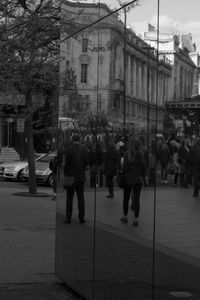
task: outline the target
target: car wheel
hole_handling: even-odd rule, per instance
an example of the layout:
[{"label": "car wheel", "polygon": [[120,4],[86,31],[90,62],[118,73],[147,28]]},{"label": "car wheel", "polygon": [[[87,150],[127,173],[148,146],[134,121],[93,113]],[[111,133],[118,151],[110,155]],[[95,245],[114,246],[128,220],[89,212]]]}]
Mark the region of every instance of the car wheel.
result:
[{"label": "car wheel", "polygon": [[53,174],[50,174],[47,181],[47,184],[52,187],[53,185]]},{"label": "car wheel", "polygon": [[21,169],[18,173],[17,177],[17,181],[21,181],[20,182],[24,181],[24,178],[22,170]]}]

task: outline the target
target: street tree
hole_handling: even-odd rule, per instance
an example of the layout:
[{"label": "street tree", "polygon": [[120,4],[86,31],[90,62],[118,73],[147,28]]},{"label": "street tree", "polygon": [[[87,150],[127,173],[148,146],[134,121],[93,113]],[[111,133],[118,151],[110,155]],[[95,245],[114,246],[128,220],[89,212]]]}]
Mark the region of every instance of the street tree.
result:
[{"label": "street tree", "polygon": [[1,0],[0,9],[0,92],[3,93],[23,95],[25,100],[26,131],[29,172],[29,193],[37,194],[37,188],[35,174],[33,139],[33,115],[38,108],[42,101],[46,101],[57,97],[56,88],[58,84],[59,45],[60,31],[60,22],[59,18],[60,8],[60,0],[28,0],[24,1],[14,0]]}]

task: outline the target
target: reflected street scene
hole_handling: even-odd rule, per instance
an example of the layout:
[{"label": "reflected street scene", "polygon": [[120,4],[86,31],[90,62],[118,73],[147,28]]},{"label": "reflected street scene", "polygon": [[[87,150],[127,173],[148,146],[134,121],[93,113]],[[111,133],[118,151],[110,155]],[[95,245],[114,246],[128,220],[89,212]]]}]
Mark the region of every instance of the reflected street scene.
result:
[{"label": "reflected street scene", "polygon": [[[170,10],[162,0],[104,1],[87,0],[77,1],[63,0],[61,4],[58,119],[57,138],[57,148],[53,181],[54,195],[56,199],[56,248],[55,267],[56,275],[70,288],[85,299],[91,300],[152,299],[200,299],[199,279],[200,275],[200,242],[198,233],[200,208],[199,196],[200,182],[200,145],[199,126],[200,88],[198,38],[194,28],[194,38],[191,27],[182,26],[166,16]],[[178,13],[183,2],[177,1],[180,5],[174,4],[174,14]],[[186,11],[189,4],[184,3]]]}]

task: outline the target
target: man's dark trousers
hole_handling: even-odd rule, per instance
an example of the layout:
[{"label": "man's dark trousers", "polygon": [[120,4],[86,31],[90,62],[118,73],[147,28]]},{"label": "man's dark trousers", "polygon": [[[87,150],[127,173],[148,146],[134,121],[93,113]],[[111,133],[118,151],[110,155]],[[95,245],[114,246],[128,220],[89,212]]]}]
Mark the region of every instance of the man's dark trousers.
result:
[{"label": "man's dark trousers", "polygon": [[67,188],[66,193],[67,198],[66,209],[66,220],[71,220],[71,218],[73,210],[73,202],[74,194],[76,191],[78,202],[79,219],[80,221],[84,220],[85,213],[85,209],[84,190],[84,182],[80,181],[78,182],[74,182],[76,183],[72,186],[74,187]]}]

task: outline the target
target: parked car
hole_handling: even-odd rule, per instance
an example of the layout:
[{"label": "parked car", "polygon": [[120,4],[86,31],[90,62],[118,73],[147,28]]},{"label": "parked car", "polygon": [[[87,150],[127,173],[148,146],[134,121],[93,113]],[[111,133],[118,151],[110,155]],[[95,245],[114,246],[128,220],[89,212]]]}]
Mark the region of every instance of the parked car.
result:
[{"label": "parked car", "polygon": [[[53,184],[53,177],[52,170],[49,169],[49,164],[52,158],[56,156],[57,154],[56,152],[52,152],[45,155],[39,159],[35,162],[35,171],[36,179],[37,183],[46,184],[44,185],[52,186]],[[29,178],[29,171],[28,166],[26,166],[23,171],[23,175],[25,180],[28,180]]]},{"label": "parked car", "polygon": [[[8,180],[9,179],[20,181],[22,181],[24,177],[23,176],[23,170],[27,165],[28,167],[28,160],[19,160],[17,161],[5,162],[1,164],[0,165],[0,177],[4,177],[3,178]],[[35,160],[36,161],[47,154],[45,153],[37,153],[33,155]]]}]

